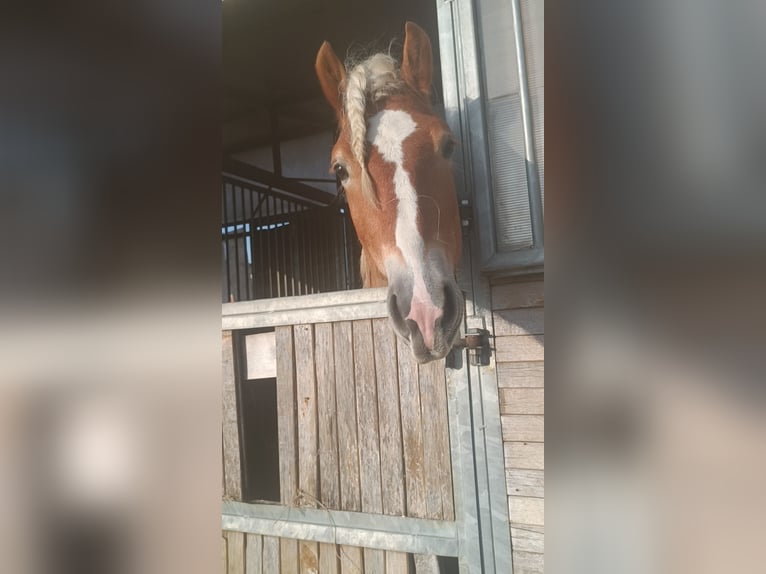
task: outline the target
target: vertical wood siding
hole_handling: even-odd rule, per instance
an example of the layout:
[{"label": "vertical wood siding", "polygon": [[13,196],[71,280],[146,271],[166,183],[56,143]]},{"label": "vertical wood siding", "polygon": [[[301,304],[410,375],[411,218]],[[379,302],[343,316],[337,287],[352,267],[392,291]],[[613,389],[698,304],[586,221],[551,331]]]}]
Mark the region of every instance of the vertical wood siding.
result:
[{"label": "vertical wood siding", "polygon": [[543,280],[495,285],[492,290],[492,298],[497,368],[506,471],[506,480],[513,552],[514,572],[534,574],[542,574],[544,566],[544,296]]}]

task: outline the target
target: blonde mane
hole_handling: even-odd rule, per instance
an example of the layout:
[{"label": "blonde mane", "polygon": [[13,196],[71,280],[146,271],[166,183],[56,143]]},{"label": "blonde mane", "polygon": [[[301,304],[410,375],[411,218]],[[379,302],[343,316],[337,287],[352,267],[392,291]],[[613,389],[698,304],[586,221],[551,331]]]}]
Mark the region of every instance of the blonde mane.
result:
[{"label": "blonde mane", "polygon": [[349,128],[351,149],[355,159],[360,164],[362,194],[373,204],[377,203],[374,185],[367,170],[366,159],[367,106],[368,102],[374,103],[400,90],[403,84],[396,60],[387,54],[378,53],[358,63],[346,63],[347,79],[344,101],[344,109]]}]

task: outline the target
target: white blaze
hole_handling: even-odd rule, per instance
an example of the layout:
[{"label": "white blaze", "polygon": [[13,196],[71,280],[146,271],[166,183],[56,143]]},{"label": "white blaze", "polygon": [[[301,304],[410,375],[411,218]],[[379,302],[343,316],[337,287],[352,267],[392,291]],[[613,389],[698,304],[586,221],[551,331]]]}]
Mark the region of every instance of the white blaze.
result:
[{"label": "white blaze", "polygon": [[401,110],[383,110],[371,118],[367,135],[368,140],[374,145],[385,160],[396,165],[393,179],[395,195],[398,201],[395,234],[396,243],[401,252],[406,264],[411,268],[413,275],[413,297],[409,317],[418,323],[427,346],[433,346],[433,328],[435,319],[441,315],[441,310],[434,306],[424,280],[424,243],[417,226],[418,200],[410,175],[403,167],[403,143],[415,130],[417,126],[410,114]]}]

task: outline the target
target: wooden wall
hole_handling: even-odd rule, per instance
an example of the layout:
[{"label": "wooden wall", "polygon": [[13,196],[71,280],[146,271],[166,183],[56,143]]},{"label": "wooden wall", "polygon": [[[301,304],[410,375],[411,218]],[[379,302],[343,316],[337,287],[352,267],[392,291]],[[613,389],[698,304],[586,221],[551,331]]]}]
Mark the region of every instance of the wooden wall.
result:
[{"label": "wooden wall", "polygon": [[[222,534],[222,572],[229,574],[280,574],[284,573],[329,574],[419,574],[423,572],[427,574],[435,574],[439,571],[433,556],[416,555],[396,552],[380,552],[385,557],[378,565],[365,561],[365,553],[363,548],[302,541],[289,541],[301,549],[298,555],[302,557],[300,561],[295,561],[293,556],[288,561],[280,552],[280,543],[286,539],[224,530]],[[318,546],[318,555],[314,553]]]},{"label": "wooden wall", "polygon": [[[405,344],[392,331],[387,318],[276,327],[277,367],[277,401],[281,505],[348,511],[454,521],[454,501],[452,481],[446,383],[444,360],[418,366]],[[224,534],[225,572],[242,572],[242,562],[253,562],[251,571],[260,572],[255,565],[260,560],[264,572],[319,572],[408,573],[408,558],[404,553],[254,536],[231,532]],[[235,375],[245,370],[233,353],[232,332],[223,332],[224,387],[223,392],[223,482],[224,498],[242,500],[237,421]]]},{"label": "wooden wall", "polygon": [[505,457],[506,478],[515,574],[535,574],[543,572],[544,488],[544,292],[542,279],[534,281],[513,282],[492,286],[492,301],[501,415]]}]

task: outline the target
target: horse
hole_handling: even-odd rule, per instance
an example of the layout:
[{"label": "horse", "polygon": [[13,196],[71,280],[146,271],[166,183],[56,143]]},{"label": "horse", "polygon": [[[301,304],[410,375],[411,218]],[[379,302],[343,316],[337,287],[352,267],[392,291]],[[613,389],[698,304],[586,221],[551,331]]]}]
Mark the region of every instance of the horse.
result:
[{"label": "horse", "polygon": [[362,247],[360,265],[363,287],[387,287],[387,310],[393,330],[408,343],[414,357],[420,364],[445,357],[458,339],[465,301],[454,277],[462,248],[462,233],[451,163],[456,140],[445,122],[433,112],[431,104],[432,50],[428,35],[416,24],[407,21],[401,66],[389,54],[377,53],[362,61],[343,64],[326,40],[316,56],[315,69],[323,94],[336,113],[338,124],[338,137],[331,153],[330,169],[345,193],[352,221]]}]

